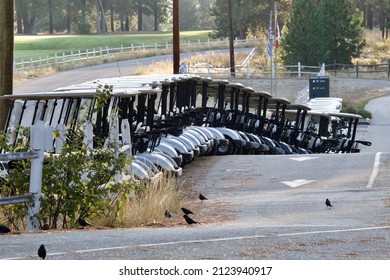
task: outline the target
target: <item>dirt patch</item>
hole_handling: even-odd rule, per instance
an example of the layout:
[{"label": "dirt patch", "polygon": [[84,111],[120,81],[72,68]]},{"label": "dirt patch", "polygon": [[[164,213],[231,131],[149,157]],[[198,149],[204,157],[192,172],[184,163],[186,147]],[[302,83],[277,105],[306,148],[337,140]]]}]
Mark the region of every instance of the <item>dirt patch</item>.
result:
[{"label": "dirt patch", "polygon": [[[338,78],[330,77],[329,87],[330,85],[330,96],[343,98],[344,102],[358,102],[387,94],[390,94],[390,80],[365,79],[343,78]],[[266,91],[275,96],[287,98],[290,102],[295,103],[298,95],[307,92],[309,83],[309,77],[304,77],[300,79],[279,79],[273,82],[271,91],[271,81],[268,79],[229,79],[229,81],[242,83],[244,86],[251,87],[256,90]]]}]

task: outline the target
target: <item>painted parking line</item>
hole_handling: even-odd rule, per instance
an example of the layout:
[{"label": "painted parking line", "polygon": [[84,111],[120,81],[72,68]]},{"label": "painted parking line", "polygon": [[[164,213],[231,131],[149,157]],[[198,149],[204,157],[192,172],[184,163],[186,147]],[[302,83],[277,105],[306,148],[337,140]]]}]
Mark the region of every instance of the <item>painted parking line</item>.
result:
[{"label": "painted parking line", "polygon": [[368,188],[372,188],[373,185],[376,178],[378,174],[379,169],[380,161],[381,152],[377,152],[375,156],[374,164],[373,169],[371,175],[369,179],[369,181],[366,187]]}]

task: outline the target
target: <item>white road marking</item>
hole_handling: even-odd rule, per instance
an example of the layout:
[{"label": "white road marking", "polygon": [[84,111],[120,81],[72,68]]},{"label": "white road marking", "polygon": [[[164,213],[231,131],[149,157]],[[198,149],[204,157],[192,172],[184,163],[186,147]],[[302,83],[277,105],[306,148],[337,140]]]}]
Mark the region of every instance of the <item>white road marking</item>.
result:
[{"label": "white road marking", "polygon": [[366,187],[368,188],[372,188],[374,182],[378,174],[379,167],[380,163],[380,160],[381,152],[377,152],[375,157],[374,164],[374,165],[371,176],[370,175],[369,181]]},{"label": "white road marking", "polygon": [[289,159],[297,161],[304,161],[318,158],[316,157],[292,157],[294,158],[289,158]]},{"label": "white road marking", "polygon": [[315,180],[298,179],[297,180],[291,181],[282,181],[280,182],[292,188],[298,187],[303,185],[311,183],[317,181]]}]

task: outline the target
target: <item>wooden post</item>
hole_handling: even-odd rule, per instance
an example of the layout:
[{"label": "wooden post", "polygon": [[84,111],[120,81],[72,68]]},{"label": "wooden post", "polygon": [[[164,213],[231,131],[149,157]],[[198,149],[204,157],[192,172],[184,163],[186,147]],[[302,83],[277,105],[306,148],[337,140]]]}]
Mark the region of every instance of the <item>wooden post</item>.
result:
[{"label": "wooden post", "polygon": [[180,35],[179,14],[179,0],[173,0],[173,74],[179,74],[180,72]]},{"label": "wooden post", "polygon": [[230,67],[231,77],[235,77],[235,61],[234,52],[233,37],[232,18],[232,13],[231,0],[228,0],[228,18],[229,36],[229,42],[230,60]]},{"label": "wooden post", "polygon": [[[13,93],[13,59],[14,37],[14,0],[2,0],[0,3],[0,60],[0,96]],[[8,110],[10,103],[8,100],[0,99],[0,130],[4,129],[8,114]]]},{"label": "wooden post", "polygon": [[359,63],[357,60],[356,65],[356,78],[359,78]]}]

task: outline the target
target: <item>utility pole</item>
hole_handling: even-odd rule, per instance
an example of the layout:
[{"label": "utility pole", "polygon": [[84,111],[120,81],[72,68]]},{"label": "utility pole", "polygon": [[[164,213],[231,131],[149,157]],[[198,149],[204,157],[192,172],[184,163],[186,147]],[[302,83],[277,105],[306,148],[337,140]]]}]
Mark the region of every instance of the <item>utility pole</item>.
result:
[{"label": "utility pole", "polygon": [[228,16],[228,21],[229,37],[229,41],[230,59],[230,68],[231,76],[234,77],[235,77],[235,63],[234,52],[233,37],[232,18],[232,13],[231,0],[228,0],[228,12],[227,10]]},{"label": "utility pole", "polygon": [[[0,60],[0,96],[13,93],[13,59],[14,37],[14,0],[2,0],[0,3]],[[6,121],[9,108],[9,102],[4,100],[0,99],[0,129],[3,130],[5,126]]]},{"label": "utility pole", "polygon": [[173,0],[173,74],[179,74],[180,70],[180,36],[179,15],[179,0]]}]

